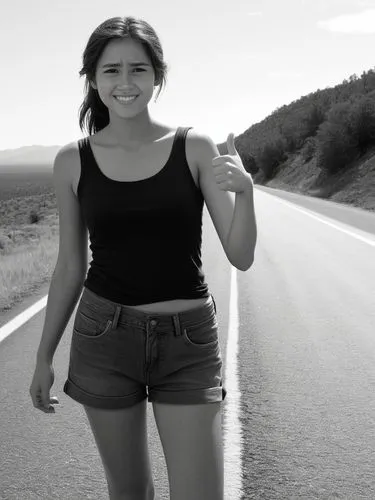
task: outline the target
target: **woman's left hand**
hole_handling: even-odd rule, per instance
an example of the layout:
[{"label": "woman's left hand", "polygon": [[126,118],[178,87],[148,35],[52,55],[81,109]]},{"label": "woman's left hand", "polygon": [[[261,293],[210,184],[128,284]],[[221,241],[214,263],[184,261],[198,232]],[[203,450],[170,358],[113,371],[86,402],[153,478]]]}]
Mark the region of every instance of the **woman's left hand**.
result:
[{"label": "woman's left hand", "polygon": [[242,161],[235,147],[234,140],[234,133],[230,133],[227,139],[227,146],[229,154],[218,156],[212,159],[212,163],[217,184],[220,190],[239,193],[253,189],[253,181],[249,172],[247,172],[243,165]]}]

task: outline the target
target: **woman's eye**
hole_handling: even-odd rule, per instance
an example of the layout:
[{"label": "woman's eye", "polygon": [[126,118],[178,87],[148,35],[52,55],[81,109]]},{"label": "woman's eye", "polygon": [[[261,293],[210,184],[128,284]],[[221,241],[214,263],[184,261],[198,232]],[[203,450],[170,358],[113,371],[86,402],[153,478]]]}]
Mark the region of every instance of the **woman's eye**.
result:
[{"label": "woman's eye", "polygon": [[[118,70],[114,68],[111,69],[107,70],[106,69],[105,73],[116,71]],[[133,70],[145,71],[145,69],[140,68],[136,68]]]}]

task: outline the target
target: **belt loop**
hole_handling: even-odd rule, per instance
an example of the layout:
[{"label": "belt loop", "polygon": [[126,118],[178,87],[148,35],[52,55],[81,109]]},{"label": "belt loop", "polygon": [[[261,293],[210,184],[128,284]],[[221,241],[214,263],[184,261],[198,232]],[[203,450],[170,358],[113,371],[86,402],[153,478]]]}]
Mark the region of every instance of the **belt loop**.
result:
[{"label": "belt loop", "polygon": [[121,311],[121,307],[119,304],[116,308],[115,314],[113,319],[112,328],[112,329],[116,329],[117,327],[118,321]]},{"label": "belt loop", "polygon": [[179,315],[178,313],[173,315],[173,319],[175,330],[175,336],[181,336],[181,327],[180,322]]}]

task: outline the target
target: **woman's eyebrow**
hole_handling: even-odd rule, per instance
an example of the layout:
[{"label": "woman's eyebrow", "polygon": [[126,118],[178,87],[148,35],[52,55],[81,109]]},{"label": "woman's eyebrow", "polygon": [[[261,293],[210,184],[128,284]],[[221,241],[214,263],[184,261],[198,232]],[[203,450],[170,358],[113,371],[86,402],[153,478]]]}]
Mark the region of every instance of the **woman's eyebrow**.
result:
[{"label": "woman's eyebrow", "polygon": [[[107,63],[103,65],[102,64],[102,68],[113,67],[120,67],[123,65],[120,63]],[[147,63],[143,62],[132,62],[128,64],[131,66],[151,66]]]}]

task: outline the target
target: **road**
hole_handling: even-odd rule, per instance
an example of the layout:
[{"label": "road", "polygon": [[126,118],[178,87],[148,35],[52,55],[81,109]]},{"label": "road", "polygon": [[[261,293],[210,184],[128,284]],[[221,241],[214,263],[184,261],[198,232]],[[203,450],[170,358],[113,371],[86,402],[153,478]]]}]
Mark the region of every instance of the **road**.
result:
[{"label": "road", "polygon": [[[254,264],[248,272],[237,271],[238,303],[238,379],[240,394],[239,414],[242,436],[237,472],[241,480],[241,496],[229,496],[225,500],[271,499],[375,499],[375,476],[373,472],[375,455],[375,215],[321,200],[256,186],[255,196],[258,230],[258,240]],[[0,500],[107,500],[108,496],[100,459],[82,407],[63,394],[62,387],[66,377],[73,315],[54,358],[55,382],[50,394],[57,395],[60,401],[55,414],[47,415],[33,408],[28,392],[45,312],[44,309],[3,341],[0,346]],[[225,368],[229,341],[231,267],[226,258],[212,224],[205,210],[203,236],[203,263],[206,277],[217,304],[221,346]],[[159,500],[168,500],[168,481],[164,458],[150,404],[148,415],[149,439],[154,481]],[[48,286],[0,319],[0,325],[47,294]],[[232,390],[223,380],[229,395],[223,405],[225,424]]]}]

